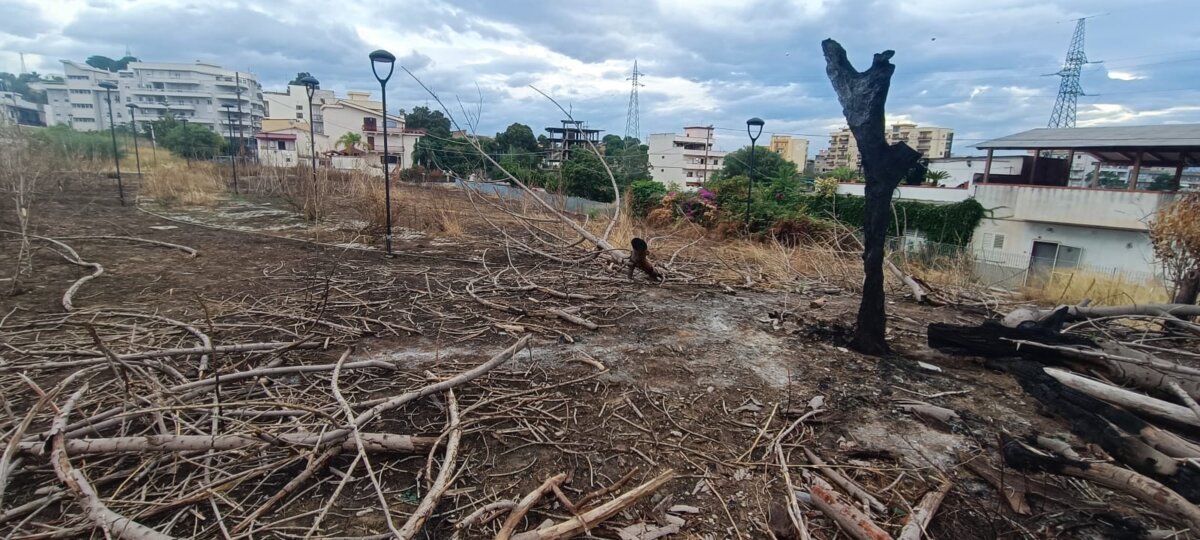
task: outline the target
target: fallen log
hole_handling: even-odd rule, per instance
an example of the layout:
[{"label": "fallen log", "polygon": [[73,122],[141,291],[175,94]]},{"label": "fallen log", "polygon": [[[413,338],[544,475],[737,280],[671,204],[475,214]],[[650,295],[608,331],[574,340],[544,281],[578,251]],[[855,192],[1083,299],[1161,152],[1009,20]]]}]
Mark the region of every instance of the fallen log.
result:
[{"label": "fallen log", "polygon": [[535,489],[522,498],[512,510],[510,514],[495,537],[495,540],[509,540],[524,517],[532,507],[539,500],[547,493],[552,491],[553,487],[560,485],[567,479],[567,473],[561,473],[547,479]]},{"label": "fallen log", "polygon": [[1194,529],[1200,529],[1200,508],[1159,482],[1130,470],[1107,463],[1078,461],[1042,451],[1015,440],[1009,440],[1002,448],[1006,464],[1018,470],[1066,475],[1084,479],[1134,497],[1156,510],[1181,520]]},{"label": "fallen log", "polygon": [[[675,474],[673,470],[667,470],[658,476],[643,484],[638,486],[606,503],[584,512],[575,517],[551,526],[518,534],[511,540],[559,540],[573,537],[592,528],[631,506],[639,500],[649,495],[674,478]],[[499,534],[496,540],[501,540]]]},{"label": "fallen log", "polygon": [[1043,370],[1059,382],[1094,398],[1153,416],[1200,428],[1200,418],[1187,408],[1111,385],[1061,369],[1048,367]]},{"label": "fallen log", "polygon": [[864,502],[875,512],[883,513],[887,511],[887,507],[855,481],[843,475],[835,469],[830,467],[814,453],[807,448],[803,448],[803,452],[810,463],[836,485],[852,496]]}]

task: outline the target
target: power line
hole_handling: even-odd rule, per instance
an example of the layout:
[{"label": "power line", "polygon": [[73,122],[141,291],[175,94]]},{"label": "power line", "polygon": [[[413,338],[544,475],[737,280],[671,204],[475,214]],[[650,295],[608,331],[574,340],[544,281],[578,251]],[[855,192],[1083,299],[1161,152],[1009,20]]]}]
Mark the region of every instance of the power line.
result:
[{"label": "power line", "polygon": [[627,111],[627,118],[624,136],[626,140],[633,138],[640,140],[640,118],[639,87],[644,85],[639,82],[639,74],[637,64],[636,58],[631,76],[627,80],[632,81],[631,89]]}]

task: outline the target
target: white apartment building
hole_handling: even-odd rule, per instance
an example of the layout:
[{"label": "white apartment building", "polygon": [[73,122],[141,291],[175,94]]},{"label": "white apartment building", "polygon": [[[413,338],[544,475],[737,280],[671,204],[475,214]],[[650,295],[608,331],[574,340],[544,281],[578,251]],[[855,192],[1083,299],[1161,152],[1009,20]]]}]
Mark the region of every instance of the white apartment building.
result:
[{"label": "white apartment building", "polygon": [[105,90],[98,85],[103,81],[112,81],[119,87],[112,91],[113,121],[120,125],[129,123],[129,104],[137,105],[136,119],[155,119],[169,115],[201,125],[246,144],[260,128],[265,112],[261,87],[252,73],[225,69],[217,65],[200,62],[190,64],[178,63],[135,62],[119,72],[111,72],[80,63],[64,60],[64,79],[63,83],[41,83],[38,88],[47,91],[47,123],[51,125],[64,124],[86,131],[109,128],[109,120]]},{"label": "white apartment building", "polygon": [[651,176],[654,180],[667,185],[676,185],[684,187],[699,187],[710,178],[711,174],[722,167],[727,152],[713,150],[713,128],[709,126],[692,126],[684,128],[684,134],[666,133],[650,134],[648,151]]},{"label": "white apartment building", "polygon": [[[315,145],[319,163],[328,163],[336,168],[365,170],[382,174],[383,126],[386,120],[389,161],[393,169],[403,169],[412,167],[412,150],[425,131],[405,129],[403,117],[389,114],[384,120],[381,101],[370,99],[370,92],[349,91],[346,98],[339,98],[331,91],[318,91],[313,98],[313,116],[317,117],[317,123],[311,127],[315,135],[313,142],[309,140],[308,99],[303,86],[289,86],[288,92],[267,92],[270,114],[265,123],[264,132],[258,135],[260,159],[265,163],[284,166],[310,162],[312,155],[311,148]],[[362,141],[354,152],[337,143],[347,133],[358,133]],[[301,96],[303,111],[297,109]]]},{"label": "white apartment building", "polygon": [[20,95],[15,92],[7,91],[0,91],[0,124],[41,126],[45,124],[40,105],[26,100]]}]

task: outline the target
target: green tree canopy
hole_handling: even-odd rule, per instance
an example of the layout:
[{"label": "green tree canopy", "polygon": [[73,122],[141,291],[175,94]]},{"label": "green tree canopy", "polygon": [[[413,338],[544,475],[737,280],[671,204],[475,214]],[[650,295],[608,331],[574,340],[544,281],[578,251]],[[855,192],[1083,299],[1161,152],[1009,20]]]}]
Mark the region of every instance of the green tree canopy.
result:
[{"label": "green tree canopy", "polygon": [[304,85],[301,81],[302,78],[311,76],[311,72],[298,72],[293,80],[288,83],[290,85]]},{"label": "green tree canopy", "polygon": [[846,167],[838,167],[827,173],[824,176],[830,177],[842,182],[861,180],[861,175],[857,170]]},{"label": "green tree canopy", "polygon": [[435,138],[449,139],[451,130],[451,121],[440,111],[431,109],[425,106],[416,106],[405,117],[405,127],[409,129],[425,129],[427,133]]},{"label": "green tree canopy", "polygon": [[537,167],[540,163],[542,158],[537,140],[529,126],[518,123],[512,123],[503,132],[498,133],[490,145],[492,153],[513,158],[512,162],[523,168],[532,169]]},{"label": "green tree canopy", "polygon": [[87,58],[85,62],[86,64],[95,68],[111,72],[117,72],[126,69],[129,63],[140,61],[136,58],[128,55],[117,60],[101,55],[94,55]]},{"label": "green tree canopy", "polygon": [[572,151],[570,157],[562,166],[564,167],[562,172],[565,191],[568,195],[586,198],[591,200],[603,202],[610,202],[614,200],[615,196],[613,192],[612,183],[604,168],[599,157],[589,150]]},{"label": "green tree canopy", "polygon": [[[777,179],[791,179],[796,177],[800,174],[795,164],[785,159],[777,153],[770,151],[767,147],[754,150],[754,171],[753,178],[755,182],[767,181],[772,182]],[[749,177],[750,147],[744,147],[726,155],[722,168],[715,177],[720,178],[731,178],[737,176],[745,176]]]},{"label": "green tree canopy", "polygon": [[47,103],[46,97],[44,92],[34,90],[30,85],[39,81],[62,80],[58,77],[50,78],[44,78],[36,72],[25,73],[21,74],[14,74],[6,72],[0,72],[0,89],[17,93],[24,99],[31,102],[43,104]]}]

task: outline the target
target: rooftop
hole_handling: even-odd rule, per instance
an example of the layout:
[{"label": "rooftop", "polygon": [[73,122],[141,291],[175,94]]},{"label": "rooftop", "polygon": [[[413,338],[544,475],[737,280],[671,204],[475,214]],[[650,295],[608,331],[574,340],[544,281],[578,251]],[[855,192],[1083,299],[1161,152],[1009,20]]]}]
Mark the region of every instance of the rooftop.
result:
[{"label": "rooftop", "polygon": [[1107,163],[1132,163],[1136,158],[1136,153],[1143,152],[1142,165],[1147,166],[1172,166],[1180,163],[1191,164],[1200,163],[1200,124],[1168,124],[1164,125],[1069,128],[1039,128],[983,142],[976,145],[979,149],[1002,150],[1075,150],[1089,153]]}]

